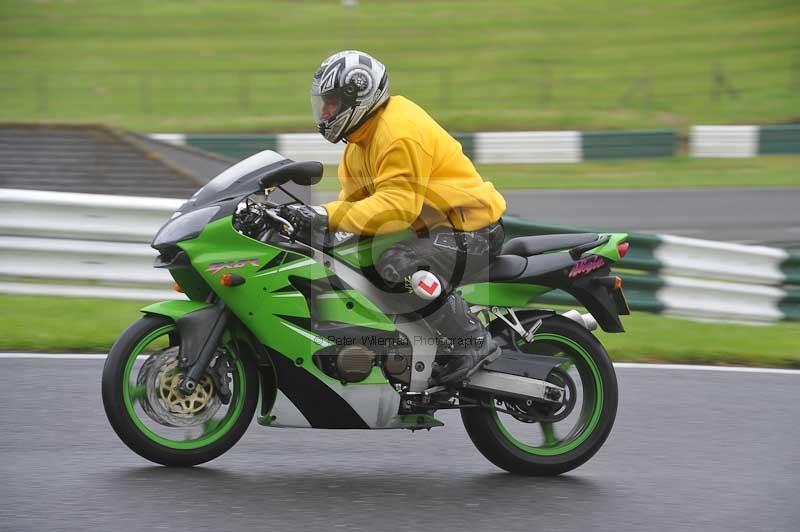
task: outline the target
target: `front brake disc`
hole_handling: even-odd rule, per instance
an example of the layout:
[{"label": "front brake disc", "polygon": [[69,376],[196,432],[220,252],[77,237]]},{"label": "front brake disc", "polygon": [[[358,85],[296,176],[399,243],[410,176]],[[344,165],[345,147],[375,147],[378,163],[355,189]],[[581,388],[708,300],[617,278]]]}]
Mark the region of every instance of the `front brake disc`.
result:
[{"label": "front brake disc", "polygon": [[149,417],[159,424],[170,427],[187,427],[200,425],[211,419],[219,409],[221,405],[213,379],[208,374],[204,375],[191,395],[183,395],[178,387],[185,375],[185,371],[178,367],[178,347],[174,346],[151,355],[141,368],[137,377],[137,385],[146,387],[146,396],[142,402],[142,408]]}]

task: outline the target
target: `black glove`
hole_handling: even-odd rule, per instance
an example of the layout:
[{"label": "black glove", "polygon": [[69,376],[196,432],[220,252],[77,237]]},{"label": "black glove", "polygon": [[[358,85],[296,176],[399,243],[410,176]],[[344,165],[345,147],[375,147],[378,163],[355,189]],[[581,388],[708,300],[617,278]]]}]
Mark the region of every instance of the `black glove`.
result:
[{"label": "black glove", "polygon": [[279,215],[284,218],[292,224],[293,228],[292,237],[299,240],[307,242],[311,240],[312,231],[316,230],[324,232],[327,228],[327,211],[322,207],[293,204],[280,207]]}]

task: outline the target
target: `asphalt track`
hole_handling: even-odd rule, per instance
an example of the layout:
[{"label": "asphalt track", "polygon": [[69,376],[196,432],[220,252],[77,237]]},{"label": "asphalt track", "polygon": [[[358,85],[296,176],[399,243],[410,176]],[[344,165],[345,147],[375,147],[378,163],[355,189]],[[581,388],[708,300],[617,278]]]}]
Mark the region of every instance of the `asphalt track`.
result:
[{"label": "asphalt track", "polygon": [[385,431],[327,431],[268,429],[254,425],[236,447],[212,463],[189,470],[172,470],[151,465],[125,448],[106,423],[100,399],[101,360],[0,359],[0,531],[99,530],[122,531],[155,530],[220,531],[285,530],[610,531],[795,531],[800,520],[800,422],[800,372],[779,374],[622,367],[618,369],[621,394],[616,427],[603,449],[586,465],[562,477],[548,479],[516,477],[496,469],[473,449],[456,413],[441,414],[447,426],[427,432]]},{"label": "asphalt track", "polygon": [[[711,189],[609,189],[587,190],[513,190],[503,191],[508,205],[508,213],[539,222],[619,231],[665,233],[697,238],[800,249],[800,188],[715,188]],[[329,200],[335,195],[331,193],[315,193],[312,201],[320,202]]]}]

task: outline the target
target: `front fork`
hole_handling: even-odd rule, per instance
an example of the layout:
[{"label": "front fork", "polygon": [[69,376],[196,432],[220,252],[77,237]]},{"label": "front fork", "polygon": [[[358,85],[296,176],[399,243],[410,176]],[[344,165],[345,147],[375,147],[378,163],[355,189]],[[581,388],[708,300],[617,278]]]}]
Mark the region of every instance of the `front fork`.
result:
[{"label": "front fork", "polygon": [[180,339],[180,346],[178,364],[179,368],[186,370],[186,376],[179,385],[179,391],[187,396],[192,394],[208,368],[220,344],[230,318],[231,313],[223,301],[219,300],[214,305],[181,316],[177,321],[177,328]]}]

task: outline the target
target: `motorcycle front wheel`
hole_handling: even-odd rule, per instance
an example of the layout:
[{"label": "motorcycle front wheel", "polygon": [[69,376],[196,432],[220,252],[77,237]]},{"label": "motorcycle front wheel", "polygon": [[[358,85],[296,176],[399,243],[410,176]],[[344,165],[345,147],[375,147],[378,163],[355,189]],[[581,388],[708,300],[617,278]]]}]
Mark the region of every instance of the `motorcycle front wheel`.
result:
[{"label": "motorcycle front wheel", "polygon": [[106,414],[114,431],[129,448],[146,459],[165,466],[187,467],[204,463],[220,456],[234,445],[247,429],[256,409],[259,387],[256,363],[248,357],[241,356],[228,347],[221,350],[191,396],[183,396],[176,388],[184,375],[177,363],[179,339],[175,322],[167,317],[147,315],[134,322],[114,343],[106,360],[102,377],[102,396]]},{"label": "motorcycle front wheel", "polygon": [[[550,380],[568,390],[566,402],[559,408],[487,394],[475,394],[482,406],[477,408],[465,408],[461,410],[462,419],[468,434],[477,448],[486,458],[499,467],[515,474],[542,476],[558,475],[580,466],[598,451],[610,433],[616,416],[618,393],[616,377],[610,358],[600,342],[587,330],[573,321],[561,316],[554,316],[544,320],[531,342],[527,342],[499,319],[489,326],[493,336],[501,348],[559,357],[563,361],[551,375]],[[526,319],[520,316],[524,327],[530,328],[536,320],[533,316]]]}]

